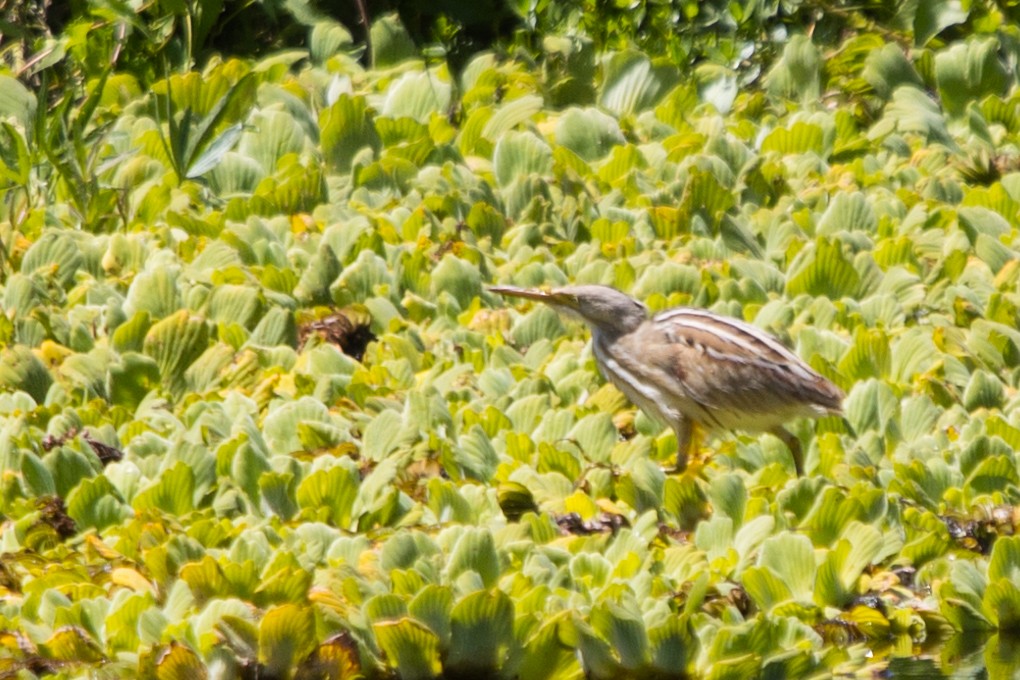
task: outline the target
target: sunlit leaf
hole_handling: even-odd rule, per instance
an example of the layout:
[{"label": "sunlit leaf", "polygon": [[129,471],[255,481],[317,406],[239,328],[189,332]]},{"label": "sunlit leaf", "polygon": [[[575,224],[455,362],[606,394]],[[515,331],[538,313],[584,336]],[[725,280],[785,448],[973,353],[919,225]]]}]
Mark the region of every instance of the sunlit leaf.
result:
[{"label": "sunlit leaf", "polygon": [[493,168],[496,178],[500,185],[505,187],[518,178],[530,175],[545,175],[552,171],[552,154],[547,144],[533,134],[526,132],[515,132],[511,131],[503,135],[496,144],[493,159]]},{"label": "sunlit leaf", "polygon": [[21,390],[27,393],[38,402],[44,402],[47,391],[53,381],[45,365],[40,360],[29,348],[22,345],[11,346],[0,350],[0,383],[10,390]]},{"label": "sunlit leaf", "polygon": [[316,643],[314,615],[310,609],[292,604],[285,604],[269,610],[259,622],[259,660],[271,674],[282,675],[311,653]]},{"label": "sunlit leaf", "polygon": [[428,121],[432,114],[444,112],[449,105],[451,93],[450,83],[441,79],[434,73],[426,71],[417,73],[410,71],[394,82],[387,91],[382,107],[381,114],[393,118],[408,117],[423,123]]},{"label": "sunlit leaf", "polygon": [[586,161],[594,161],[605,157],[614,146],[625,144],[625,139],[615,119],[593,108],[586,109],[570,108],[558,120],[555,133],[555,143],[565,146]]},{"label": "sunlit leaf", "polygon": [[155,673],[157,680],[187,680],[193,678],[197,680],[202,680],[208,676],[208,671],[197,655],[187,646],[172,642],[159,656],[156,661],[156,669]]},{"label": "sunlit leaf", "polygon": [[805,294],[825,296],[835,300],[845,296],[854,296],[859,288],[861,280],[859,273],[843,251],[840,241],[820,238],[813,245],[802,250],[791,264],[786,287],[789,295]]},{"label": "sunlit leaf", "polygon": [[965,42],[959,42],[938,53],[935,58],[935,72],[941,98],[947,110],[955,115],[962,113],[968,101],[975,100],[989,94],[1002,95],[1007,82],[1005,69],[997,54],[998,44],[995,39],[980,39],[976,37]]},{"label": "sunlit leaf", "polygon": [[172,393],[179,394],[186,388],[185,373],[191,365],[207,348],[209,337],[208,323],[202,318],[190,315],[186,310],[181,310],[152,326],[144,337],[143,352],[155,360],[159,368],[164,387]]},{"label": "sunlit leaf", "polygon": [[624,51],[612,55],[605,64],[602,86],[599,95],[599,104],[618,116],[632,115],[655,106],[658,102],[677,82],[679,75],[673,66],[665,63],[654,62],[642,53],[634,51]]},{"label": "sunlit leaf", "polygon": [[766,78],[766,85],[773,93],[806,103],[817,99],[821,92],[821,56],[809,37],[802,35],[794,35],[785,45],[781,59],[777,61]]},{"label": "sunlit leaf", "polygon": [[436,635],[422,624],[410,618],[404,618],[399,620],[377,623],[372,627],[378,643],[402,677],[411,680],[430,680],[439,676],[441,665],[439,653],[439,641]]},{"label": "sunlit leaf", "polygon": [[332,166],[342,171],[349,170],[354,157],[364,148],[378,150],[380,141],[372,121],[373,115],[364,99],[344,94],[339,97],[335,103],[320,114],[321,142],[324,154]]},{"label": "sunlit leaf", "polygon": [[450,643],[446,666],[455,672],[472,673],[490,673],[498,671],[504,665],[506,656],[513,649],[513,605],[508,596],[500,590],[488,591],[479,591],[465,597],[454,606],[450,614]]}]

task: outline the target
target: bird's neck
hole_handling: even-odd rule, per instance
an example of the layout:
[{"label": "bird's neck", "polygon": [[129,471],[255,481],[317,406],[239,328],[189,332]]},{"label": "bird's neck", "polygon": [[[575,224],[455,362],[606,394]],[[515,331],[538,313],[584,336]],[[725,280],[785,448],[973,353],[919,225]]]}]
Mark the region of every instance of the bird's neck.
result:
[{"label": "bird's neck", "polygon": [[644,320],[633,321],[621,318],[617,323],[611,324],[602,324],[597,326],[593,324],[589,324],[593,340],[605,343],[613,343],[622,336],[632,333],[640,327]]},{"label": "bird's neck", "polygon": [[593,334],[600,333],[607,340],[614,340],[619,337],[636,331],[641,325],[647,321],[647,317],[636,315],[624,315],[614,318],[609,323],[603,322],[597,326],[594,324],[589,324]]}]

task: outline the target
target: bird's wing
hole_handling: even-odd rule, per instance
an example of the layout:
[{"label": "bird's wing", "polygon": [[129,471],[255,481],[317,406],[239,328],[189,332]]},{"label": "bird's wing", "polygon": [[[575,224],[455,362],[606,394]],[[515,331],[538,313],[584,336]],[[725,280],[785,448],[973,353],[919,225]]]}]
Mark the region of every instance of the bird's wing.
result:
[{"label": "bird's wing", "polygon": [[650,332],[658,334],[663,342],[645,344],[661,348],[657,355],[650,358],[681,381],[690,398],[707,408],[750,413],[778,413],[803,409],[836,412],[840,411],[843,393],[772,336],[747,323],[698,309],[676,308],[660,313],[652,319]]}]

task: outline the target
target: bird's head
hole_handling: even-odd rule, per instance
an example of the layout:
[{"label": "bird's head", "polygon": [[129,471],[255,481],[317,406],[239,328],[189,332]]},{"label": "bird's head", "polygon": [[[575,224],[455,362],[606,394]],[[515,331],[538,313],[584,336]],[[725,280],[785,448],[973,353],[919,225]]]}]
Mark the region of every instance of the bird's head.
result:
[{"label": "bird's head", "polygon": [[578,317],[594,329],[609,333],[625,333],[635,330],[647,317],[647,309],[642,303],[611,287],[599,285],[581,285],[558,288],[549,290],[520,288],[511,286],[500,286],[492,287],[488,290],[504,295],[540,301],[561,312]]}]

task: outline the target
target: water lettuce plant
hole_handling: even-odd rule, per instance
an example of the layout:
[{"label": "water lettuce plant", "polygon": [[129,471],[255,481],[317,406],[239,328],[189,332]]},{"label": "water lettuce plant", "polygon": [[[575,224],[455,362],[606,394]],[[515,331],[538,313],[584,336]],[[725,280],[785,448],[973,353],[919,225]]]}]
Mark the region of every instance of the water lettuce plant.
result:
[{"label": "water lettuce plant", "polygon": [[[60,37],[64,58],[0,75],[0,669],[2,677],[582,678],[805,677],[894,669],[921,655],[953,671],[1016,672],[1020,569],[1017,381],[1020,374],[1020,171],[1016,33],[997,4],[896,3],[895,22],[854,7],[781,40],[758,42],[752,27],[785,25],[761,3],[727,3],[727,22],[710,22],[713,3],[675,3],[711,29],[702,43],[686,28],[662,44],[626,39],[636,15],[568,31],[577,14],[514,5],[526,27],[515,52],[477,50],[458,68],[419,52],[396,14],[375,18],[369,53],[344,25],[292,2],[287,9],[308,45],[255,57],[198,56],[217,33],[194,2],[149,25],[124,6],[95,5],[91,35],[77,22]],[[676,441],[600,380],[581,327],[540,306],[507,306],[484,287],[493,281],[524,286],[599,283],[624,288],[655,310],[686,303],[743,319],[775,333],[846,393],[845,417],[795,425],[806,446],[806,476],[798,479],[782,443],[768,435],[710,437],[688,475],[665,474]],[[158,75],[135,53],[103,71],[95,51],[127,49],[140,36],[175,35],[151,48],[176,62]],[[39,79],[59,64],[77,65],[83,77],[60,99]],[[713,58],[689,72],[683,58],[708,54]],[[658,23],[656,3],[637,3]]]}]

